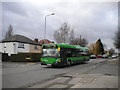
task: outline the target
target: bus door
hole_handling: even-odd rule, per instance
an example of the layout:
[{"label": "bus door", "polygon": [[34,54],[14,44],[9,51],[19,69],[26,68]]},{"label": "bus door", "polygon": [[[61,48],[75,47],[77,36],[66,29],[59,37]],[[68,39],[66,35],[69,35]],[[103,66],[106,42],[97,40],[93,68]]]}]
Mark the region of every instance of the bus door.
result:
[{"label": "bus door", "polygon": [[62,62],[62,63],[66,64],[67,60],[66,48],[65,50],[65,48],[61,48],[60,55]]}]

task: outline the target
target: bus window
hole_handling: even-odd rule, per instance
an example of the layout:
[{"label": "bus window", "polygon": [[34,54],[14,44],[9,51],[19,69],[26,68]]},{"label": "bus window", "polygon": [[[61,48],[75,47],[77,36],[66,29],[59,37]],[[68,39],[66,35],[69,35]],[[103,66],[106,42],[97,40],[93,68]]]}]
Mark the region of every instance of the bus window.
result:
[{"label": "bus window", "polygon": [[88,51],[84,51],[80,53],[82,54],[81,55],[85,56],[89,56],[89,52]]},{"label": "bus window", "polygon": [[72,55],[71,51],[67,51],[66,54],[67,57],[72,57]]},{"label": "bus window", "polygon": [[60,56],[60,55],[57,49],[43,49],[43,56]]}]

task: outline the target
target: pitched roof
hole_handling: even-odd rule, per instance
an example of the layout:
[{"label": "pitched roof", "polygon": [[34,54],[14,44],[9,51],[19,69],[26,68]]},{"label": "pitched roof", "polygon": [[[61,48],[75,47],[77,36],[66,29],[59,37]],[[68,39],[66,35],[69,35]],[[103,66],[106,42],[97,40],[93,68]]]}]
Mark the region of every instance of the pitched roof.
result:
[{"label": "pitched roof", "polygon": [[35,42],[32,40],[24,36],[20,35],[14,35],[12,36],[2,40],[1,42],[3,43],[8,42],[18,42],[30,44],[39,45],[39,43]]},{"label": "pitched roof", "polygon": [[39,43],[41,45],[45,43],[47,44],[52,43],[52,42],[47,39],[42,39],[44,40],[40,40]]}]

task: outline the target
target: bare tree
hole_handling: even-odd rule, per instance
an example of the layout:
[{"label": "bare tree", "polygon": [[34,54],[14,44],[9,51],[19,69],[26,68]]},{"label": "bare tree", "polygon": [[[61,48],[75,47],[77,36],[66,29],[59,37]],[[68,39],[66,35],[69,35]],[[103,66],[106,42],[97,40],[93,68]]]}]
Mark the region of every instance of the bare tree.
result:
[{"label": "bare tree", "polygon": [[60,28],[54,32],[54,35],[53,35],[56,42],[59,43],[69,43],[71,45],[75,45],[86,46],[88,43],[87,39],[83,38],[82,39],[80,34],[80,38],[75,38],[74,35],[74,30],[70,28],[70,27],[67,23],[63,23],[65,24],[62,24]]},{"label": "bare tree", "polygon": [[70,42],[69,44],[72,45],[74,41],[75,37],[74,36],[74,31],[73,29],[70,33],[69,43]]},{"label": "bare tree", "polygon": [[114,41],[114,44],[116,48],[120,51],[120,27],[117,32],[116,30]]},{"label": "bare tree", "polygon": [[106,52],[107,50],[107,46],[104,42],[103,46],[105,50]]},{"label": "bare tree", "polygon": [[73,41],[74,35],[74,30],[70,28],[70,26],[66,23],[64,23],[64,25],[63,23],[59,29],[55,31],[53,37],[54,35],[54,40],[58,43],[70,43],[71,41],[72,39]]},{"label": "bare tree", "polygon": [[115,51],[112,47],[109,51],[109,56],[112,56],[115,52]]},{"label": "bare tree", "polygon": [[81,38],[81,36],[78,38],[74,38],[73,43],[72,41],[72,45],[79,45],[84,47],[87,46],[88,42],[86,38]]},{"label": "bare tree", "polygon": [[13,35],[13,26],[11,25],[9,25],[8,30],[5,35],[5,38],[10,37]]}]

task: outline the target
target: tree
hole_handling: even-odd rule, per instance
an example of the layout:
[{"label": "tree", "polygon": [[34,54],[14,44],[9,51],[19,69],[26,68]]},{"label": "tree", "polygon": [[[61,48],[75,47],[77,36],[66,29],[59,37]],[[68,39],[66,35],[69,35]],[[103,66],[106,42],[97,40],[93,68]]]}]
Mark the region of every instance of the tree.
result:
[{"label": "tree", "polygon": [[86,38],[81,38],[83,39],[79,39],[81,40],[79,44],[79,45],[84,47],[87,46],[88,42]]},{"label": "tree", "polygon": [[105,44],[103,44],[104,50],[108,51],[107,50],[107,45]]},{"label": "tree", "polygon": [[120,27],[117,32],[116,30],[114,41],[114,45],[116,48],[117,49],[120,51]]},{"label": "tree", "polygon": [[90,54],[95,54],[95,43],[91,43],[88,47],[90,50]]},{"label": "tree", "polygon": [[109,52],[109,56],[112,56],[115,52],[116,51],[112,48],[107,52]]},{"label": "tree", "polygon": [[81,38],[81,36],[78,38],[74,38],[73,43],[72,41],[72,45],[79,45],[84,47],[87,46],[88,42],[87,39],[83,38]]},{"label": "tree", "polygon": [[101,39],[98,39],[96,43],[95,44],[95,53],[96,55],[101,54],[103,55],[104,54],[104,50],[103,43],[102,45]]},{"label": "tree", "polygon": [[5,35],[5,38],[11,37],[13,34],[13,26],[11,25],[9,25],[8,30]]},{"label": "tree", "polygon": [[74,37],[75,39],[74,34],[74,30],[72,29],[71,33],[70,31],[70,35],[69,42],[70,40],[69,44],[72,45],[74,41]]},{"label": "tree", "polygon": [[34,41],[37,42],[38,42],[38,38],[35,38]]},{"label": "tree", "polygon": [[63,23],[59,29],[55,31],[53,37],[54,35],[54,40],[58,43],[69,43],[73,40],[74,36],[74,30],[70,28],[70,26],[66,23],[64,23],[64,25]]}]

